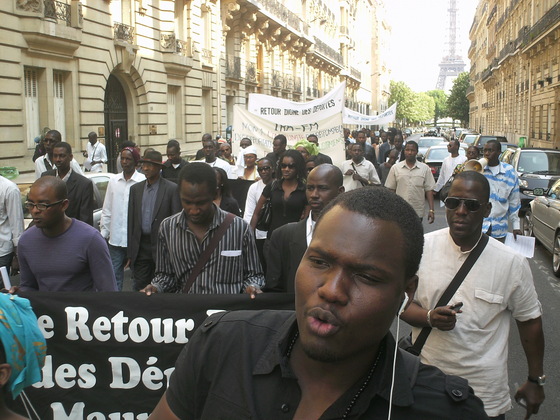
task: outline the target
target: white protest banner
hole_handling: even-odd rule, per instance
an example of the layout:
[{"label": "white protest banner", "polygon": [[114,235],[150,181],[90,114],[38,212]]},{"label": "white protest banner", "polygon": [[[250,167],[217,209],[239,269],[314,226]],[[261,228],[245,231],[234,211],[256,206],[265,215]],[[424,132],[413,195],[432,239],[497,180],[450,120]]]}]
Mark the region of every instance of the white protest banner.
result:
[{"label": "white protest banner", "polygon": [[253,114],[274,123],[288,125],[303,125],[316,122],[320,120],[324,120],[342,113],[344,102],[345,82],[342,82],[323,97],[304,103],[295,102],[285,99],[267,95],[259,94],[250,94],[247,109]]},{"label": "white protest banner", "polygon": [[[272,151],[272,143],[275,136],[279,134],[285,134],[289,147],[311,134],[317,135],[319,139],[319,147],[321,152],[330,156],[335,164],[340,164],[345,160],[344,143],[342,123],[342,111],[344,100],[344,91],[340,86],[324,97],[307,103],[298,103],[265,95],[251,95],[249,101],[254,107],[256,102],[263,111],[259,116],[250,112],[241,105],[234,106],[234,120],[232,138],[233,152],[237,154],[239,147],[239,143],[242,138],[249,138],[257,150],[259,159]],[[295,111],[299,111],[297,115],[285,115],[285,110]],[[277,115],[266,115],[264,109],[271,110]],[[306,116],[301,113],[308,109],[310,113]],[[336,91],[336,96],[331,94]],[[256,96],[256,100],[251,98]]]},{"label": "white protest banner", "polygon": [[343,124],[369,125],[382,125],[387,124],[394,121],[396,116],[396,109],[397,103],[394,103],[393,105],[380,115],[370,116],[356,112],[347,108],[344,108]]}]

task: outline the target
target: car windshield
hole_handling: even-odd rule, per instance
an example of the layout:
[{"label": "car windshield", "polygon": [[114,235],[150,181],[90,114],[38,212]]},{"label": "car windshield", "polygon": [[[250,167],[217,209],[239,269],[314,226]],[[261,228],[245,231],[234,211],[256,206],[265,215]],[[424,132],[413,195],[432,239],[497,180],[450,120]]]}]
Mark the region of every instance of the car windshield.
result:
[{"label": "car windshield", "polygon": [[443,140],[443,137],[442,139],[438,138],[426,138],[422,139],[421,137],[418,142],[419,147],[428,147],[440,144]]},{"label": "car windshield", "polygon": [[560,175],[560,153],[555,152],[537,151],[522,151],[519,158],[518,169],[517,167],[518,172],[543,174]]},{"label": "car windshield", "polygon": [[[430,148],[426,155],[426,160],[442,160],[451,155],[449,153],[447,149],[448,148],[443,148],[438,147],[438,148]],[[459,155],[463,156],[465,155],[465,151],[463,148],[459,148]]]},{"label": "car windshield", "polygon": [[468,134],[470,135],[465,135],[463,142],[469,144],[469,145],[473,143],[477,136],[476,134]]}]

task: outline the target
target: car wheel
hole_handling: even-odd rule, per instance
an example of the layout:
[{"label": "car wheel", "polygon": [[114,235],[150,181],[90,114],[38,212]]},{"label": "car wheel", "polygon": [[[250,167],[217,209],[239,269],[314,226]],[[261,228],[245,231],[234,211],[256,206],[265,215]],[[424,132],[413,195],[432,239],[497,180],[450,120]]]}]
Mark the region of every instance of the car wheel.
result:
[{"label": "car wheel", "polygon": [[524,236],[533,236],[533,231],[532,214],[530,211],[526,211],[524,216],[521,219],[521,232],[522,230]]},{"label": "car wheel", "polygon": [[560,232],[556,232],[554,240],[553,248],[552,253],[552,266],[554,274],[556,277],[560,277]]}]

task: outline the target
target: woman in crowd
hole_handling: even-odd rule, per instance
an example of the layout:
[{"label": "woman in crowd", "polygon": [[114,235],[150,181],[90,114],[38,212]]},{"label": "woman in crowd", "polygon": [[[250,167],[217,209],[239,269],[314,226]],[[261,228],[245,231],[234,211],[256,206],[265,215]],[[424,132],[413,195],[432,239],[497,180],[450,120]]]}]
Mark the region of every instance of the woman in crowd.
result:
[{"label": "woman in crowd", "polygon": [[305,188],[306,171],[305,166],[305,161],[301,153],[296,150],[288,150],[280,157],[280,163],[277,168],[276,181],[265,187],[257,204],[255,211],[251,220],[251,228],[255,229],[262,209],[266,201],[270,198],[271,206],[271,221],[267,236],[269,239],[274,229],[279,227],[288,223],[298,221],[305,216],[307,203]]},{"label": "woman in crowd", "polygon": [[304,158],[305,161],[308,161],[311,156],[317,156],[319,152],[317,145],[308,141],[309,140],[300,140],[294,145],[294,149],[300,152]]},{"label": "woman in crowd", "polygon": [[226,172],[222,168],[214,167],[214,171],[216,172],[216,175],[218,187],[216,197],[213,202],[222,210],[235,214],[237,216],[241,216],[241,212],[237,200],[233,196],[229,185],[229,181]]},{"label": "woman in crowd", "polygon": [[254,181],[259,179],[259,175],[256,164],[257,152],[255,147],[251,145],[244,149],[244,167],[242,175],[238,178],[242,179]]}]

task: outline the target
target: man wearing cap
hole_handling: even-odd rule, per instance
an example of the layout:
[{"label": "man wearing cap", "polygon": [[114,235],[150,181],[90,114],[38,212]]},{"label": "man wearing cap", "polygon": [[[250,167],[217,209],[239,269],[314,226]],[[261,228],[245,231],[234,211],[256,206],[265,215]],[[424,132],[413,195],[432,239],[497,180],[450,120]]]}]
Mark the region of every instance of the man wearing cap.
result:
[{"label": "man wearing cap", "polygon": [[147,151],[139,161],[142,166],[142,171],[147,179],[134,185],[130,189],[128,209],[128,255],[134,275],[134,289],[139,290],[150,284],[155,272],[156,247],[159,227],[163,219],[180,211],[181,207],[176,183],[160,177],[160,171],[164,167],[160,151]]},{"label": "man wearing cap", "polygon": [[118,289],[122,290],[124,274],[124,269],[127,259],[127,247],[128,239],[127,234],[128,212],[128,208],[130,189],[134,184],[141,182],[147,178],[144,175],[136,171],[136,167],[140,159],[140,155],[136,149],[132,147],[124,147],[120,154],[120,160],[123,171],[111,178],[108,184],[101,217],[100,226],[101,235],[107,240]]}]

